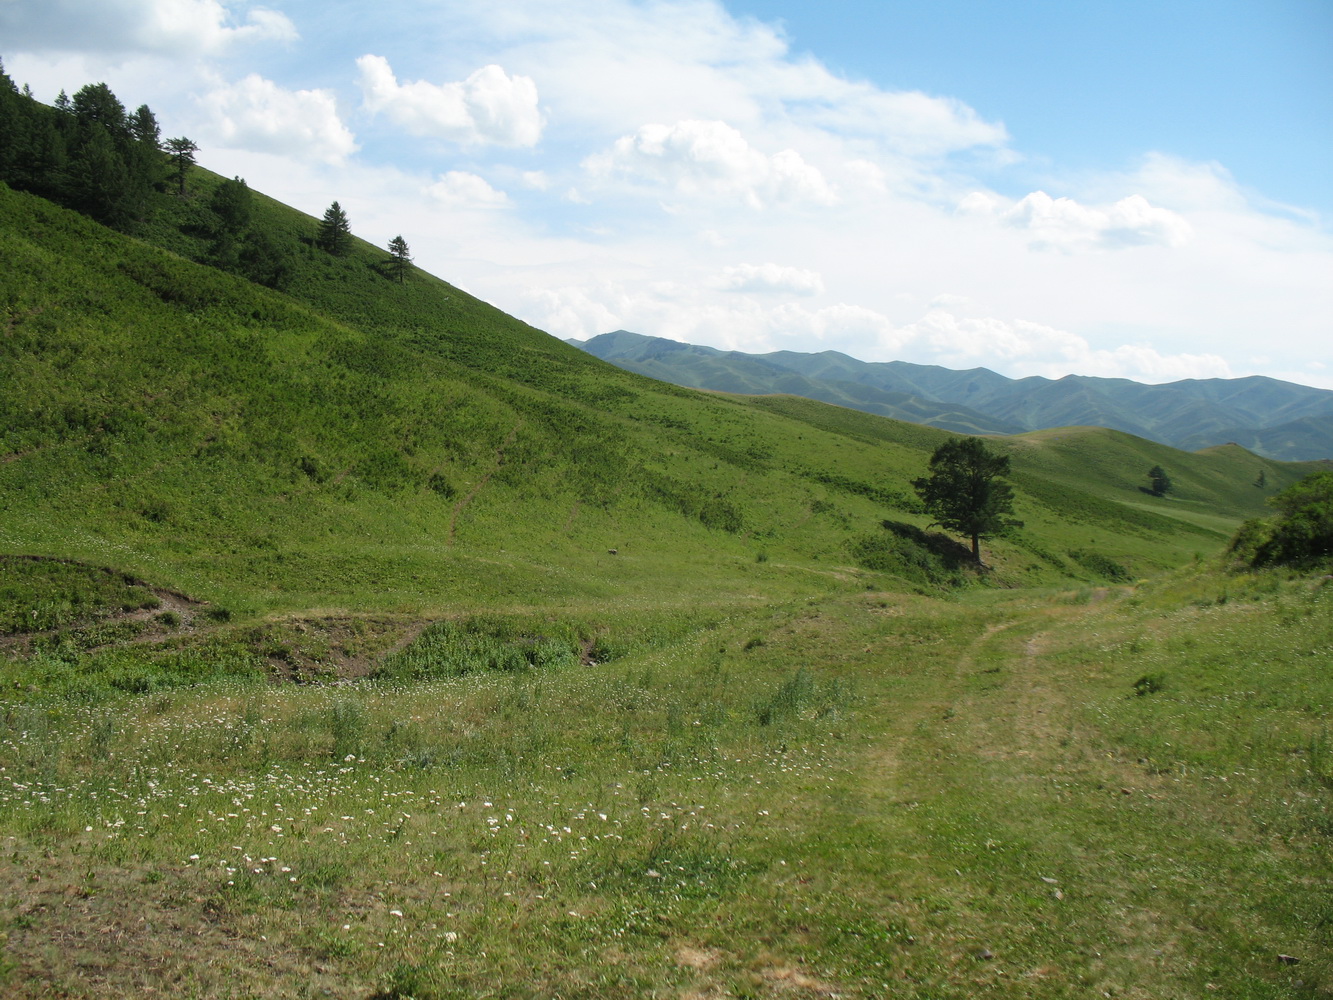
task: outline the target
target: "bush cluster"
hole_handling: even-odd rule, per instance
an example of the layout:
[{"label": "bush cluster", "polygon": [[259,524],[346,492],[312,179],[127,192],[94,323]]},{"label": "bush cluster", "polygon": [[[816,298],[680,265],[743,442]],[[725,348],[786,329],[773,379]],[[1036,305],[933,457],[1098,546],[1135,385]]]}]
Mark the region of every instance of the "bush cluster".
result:
[{"label": "bush cluster", "polygon": [[1321,563],[1333,557],[1333,471],[1321,471],[1306,477],[1267,501],[1278,511],[1274,518],[1249,520],[1243,524],[1231,542],[1230,551],[1252,565],[1287,565],[1301,567]]}]

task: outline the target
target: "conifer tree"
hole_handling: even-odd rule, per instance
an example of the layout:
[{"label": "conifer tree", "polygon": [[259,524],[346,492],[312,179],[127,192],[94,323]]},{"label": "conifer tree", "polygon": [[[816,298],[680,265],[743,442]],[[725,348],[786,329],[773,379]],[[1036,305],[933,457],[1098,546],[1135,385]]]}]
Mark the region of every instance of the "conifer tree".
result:
[{"label": "conifer tree", "polygon": [[86,85],[76,93],[70,106],[81,129],[90,129],[94,126],[100,126],[119,145],[130,138],[130,127],[125,107],[105,83]]},{"label": "conifer tree", "polygon": [[124,227],[133,220],[135,209],[132,181],[124,160],[119,154],[110,138],[105,133],[93,132],[81,145],[70,161],[70,192],[74,208],[110,227]]},{"label": "conifer tree", "polygon": [[159,125],[154,114],[147,105],[142,105],[127,119],[131,140],[126,155],[132,172],[141,184],[148,189],[163,190],[165,178]]},{"label": "conifer tree", "polygon": [[82,87],[72,99],[62,90],[53,110],[36,101],[26,88],[21,92],[0,66],[0,179],[10,186],[43,196],[116,228],[129,229],[143,219],[150,209],[152,189],[160,184],[163,167],[156,119],[145,104],[131,116],[105,82]]},{"label": "conifer tree", "polygon": [[12,172],[26,152],[28,138],[22,97],[11,78],[5,72],[0,61],[0,178],[11,183]]},{"label": "conifer tree", "polygon": [[1155,465],[1149,472],[1148,476],[1151,482],[1151,492],[1154,496],[1163,497],[1172,489],[1172,482],[1163,468],[1159,465]]},{"label": "conifer tree", "polygon": [[403,283],[411,265],[410,247],[402,236],[398,235],[389,242],[388,248],[392,256],[391,265],[399,283]]},{"label": "conifer tree", "polygon": [[195,164],[195,154],[199,148],[191,139],[182,136],[169,139],[164,143],[164,149],[171,157],[178,181],[178,192],[181,197],[186,196],[186,178],[190,167]]},{"label": "conifer tree", "polygon": [[351,232],[348,217],[337,201],[334,201],[324,214],[317,239],[317,245],[334,256],[343,256],[350,247]]},{"label": "conifer tree", "polygon": [[86,85],[76,93],[70,105],[73,123],[67,139],[69,159],[69,200],[73,207],[109,225],[124,229],[141,220],[147,212],[159,165],[158,153],[146,150],[137,140],[135,128],[154,129],[156,121],[145,105],[133,116],[128,115],[124,106],[105,83]]},{"label": "conifer tree", "polygon": [[245,180],[238,176],[230,180],[224,180],[215,191],[209,202],[210,209],[217,215],[221,231],[230,231],[234,235],[239,235],[249,226],[252,208],[251,192]]},{"label": "conifer tree", "polygon": [[156,153],[161,147],[160,127],[152,111],[147,105],[141,105],[129,119],[129,129],[136,142],[151,147]]},{"label": "conifer tree", "polygon": [[939,525],[969,537],[973,561],[981,565],[979,541],[983,537],[999,534],[1023,524],[1008,517],[1013,507],[1013,489],[1003,478],[1009,474],[1009,457],[990,452],[978,437],[950,439],[936,449],[929,462],[930,476],[915,479],[912,484],[926,509]]},{"label": "conifer tree", "polygon": [[251,220],[251,193],[245,181],[239,177],[222,182],[209,200],[209,207],[218,220],[213,228],[213,240],[208,257],[215,265],[228,270],[236,270],[240,262],[241,251]]}]

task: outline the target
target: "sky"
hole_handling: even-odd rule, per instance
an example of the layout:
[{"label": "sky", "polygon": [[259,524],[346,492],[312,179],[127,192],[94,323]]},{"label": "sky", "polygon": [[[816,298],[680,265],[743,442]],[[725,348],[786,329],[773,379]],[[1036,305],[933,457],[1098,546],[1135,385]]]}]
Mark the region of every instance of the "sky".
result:
[{"label": "sky", "polygon": [[619,329],[745,352],[838,350],[859,359],[988,368],[1011,377],[1093,375],[1149,381],[1263,375],[1333,389],[1333,3],[1328,0],[913,0],[411,0],[393,5],[363,0],[0,0],[0,55],[10,76],[42,100],[104,80],[130,109],[147,102],[169,136],[186,135],[200,144],[199,163],[317,216],[338,199],[358,236],[382,245],[401,233],[420,266],[559,338],[586,338]]}]

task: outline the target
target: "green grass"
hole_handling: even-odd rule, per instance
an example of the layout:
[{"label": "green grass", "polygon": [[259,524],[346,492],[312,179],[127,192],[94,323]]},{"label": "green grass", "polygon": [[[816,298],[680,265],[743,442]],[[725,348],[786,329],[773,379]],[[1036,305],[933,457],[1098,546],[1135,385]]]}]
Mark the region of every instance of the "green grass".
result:
[{"label": "green grass", "polygon": [[0,635],[35,632],[92,622],[110,613],[159,608],[162,603],[145,582],[111,570],[50,560],[0,556]]},{"label": "green grass", "polygon": [[[632,996],[692,991],[724,995],[965,996],[1173,995],[1316,996],[1331,986],[1327,837],[1333,806],[1328,720],[1333,694],[1321,657],[1333,640],[1329,587],[1297,578],[1205,576],[1084,601],[1028,594],[964,602],[864,592],[722,616],[625,617],[596,664],[578,663],[579,630],[550,621],[547,637],[567,636],[559,656],[495,660],[496,645],[436,680],[387,679],[348,687],[206,687],[82,706],[69,702],[9,708],[0,747],[0,822],[8,837],[6,941],[11,986],[39,980],[70,996],[121,995],[172,981],[185,995],[368,996],[378,990],[422,996]],[[530,652],[532,621],[478,621],[467,632]],[[1136,695],[1133,682],[1149,670],[1166,679],[1159,691]],[[416,640],[422,656],[441,644],[439,634]]]},{"label": "green grass", "polygon": [[[978,574],[927,522],[908,485],[947,434],[805,400],[695,393],[615,370],[418,271],[402,286],[383,274],[384,251],[360,243],[342,260],[305,246],[315,222],[256,194],[256,213],[292,242],[294,268],[283,294],[191,262],[207,252],[197,212],[217,177],[196,171],[193,202],[170,199],[136,241],[0,186],[0,696],[1,992],[58,996],[524,996],[1311,997],[1329,994],[1330,610],[1323,579],[1221,572],[1209,562],[1241,520],[1265,511],[1252,456],[1234,447],[1191,455],[1086,427],[994,441],[1011,455],[1020,532],[983,543],[989,570]],[[1167,467],[1178,491],[1158,500],[1139,490],[1151,465]],[[1271,490],[1310,469],[1264,461]]]},{"label": "green grass", "polygon": [[[1,338],[0,552],[70,558],[122,571],[227,607],[241,616],[313,609],[434,614],[496,602],[597,602],[670,589],[675,579],[727,601],[747,588],[734,569],[766,550],[768,584],[796,596],[830,565],[851,566],[883,517],[926,528],[910,486],[943,433],[804,400],[735,398],[680,389],[614,369],[417,270],[402,286],[384,276],[384,251],[358,242],[348,258],[334,258],[305,244],[316,223],[256,194],[256,214],[292,242],[295,267],[285,295],[253,285],[6,189],[0,192],[0,246],[8,263],[0,284],[5,333]],[[1141,576],[1220,547],[1233,524],[1264,509],[1245,453],[1189,456],[1113,433],[1086,430],[1010,442],[1025,534],[987,544],[987,559],[1011,585],[1089,576],[1069,550],[1091,550]],[[197,171],[192,202],[166,196],[145,236],[185,257],[205,253],[194,218],[218,177]],[[1170,468],[1180,495],[1148,504],[1134,483],[1153,462]],[[1265,463],[1275,489],[1304,468]],[[901,585],[922,583],[908,570]]]}]

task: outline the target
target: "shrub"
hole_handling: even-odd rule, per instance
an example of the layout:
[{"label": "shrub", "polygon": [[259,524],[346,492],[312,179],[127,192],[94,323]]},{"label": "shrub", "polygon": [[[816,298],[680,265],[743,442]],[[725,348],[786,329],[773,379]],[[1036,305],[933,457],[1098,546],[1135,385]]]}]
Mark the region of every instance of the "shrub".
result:
[{"label": "shrub", "polygon": [[1091,550],[1071,550],[1068,554],[1073,560],[1090,572],[1105,579],[1115,582],[1126,582],[1132,579],[1130,572],[1123,566],[1101,553]]},{"label": "shrub", "polygon": [[1165,675],[1160,672],[1153,672],[1144,675],[1134,682],[1133,687],[1136,695],[1141,696],[1156,693],[1164,689],[1165,685]]},{"label": "shrub", "polygon": [[1255,518],[1244,521],[1228,545],[1228,552],[1249,563],[1255,563],[1259,552],[1272,539],[1272,524],[1268,519]]},{"label": "shrub", "polygon": [[444,475],[438,472],[434,472],[429,478],[427,484],[429,489],[437,494],[444,500],[448,500],[454,497],[456,493],[455,489]]},{"label": "shrub", "polygon": [[1232,540],[1231,551],[1249,558],[1254,565],[1277,564],[1299,566],[1310,565],[1333,557],[1333,471],[1320,471],[1306,477],[1267,501],[1279,511],[1276,518],[1269,522],[1246,522]]}]

